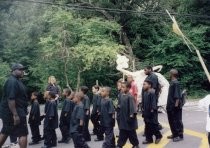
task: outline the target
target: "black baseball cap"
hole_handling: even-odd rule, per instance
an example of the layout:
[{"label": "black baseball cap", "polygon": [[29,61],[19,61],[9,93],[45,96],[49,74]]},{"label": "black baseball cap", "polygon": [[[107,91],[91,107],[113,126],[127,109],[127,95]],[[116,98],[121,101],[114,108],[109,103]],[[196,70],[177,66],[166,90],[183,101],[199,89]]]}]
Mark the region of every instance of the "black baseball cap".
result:
[{"label": "black baseball cap", "polygon": [[14,63],[16,64],[12,64],[11,69],[12,71],[19,70],[25,70],[26,68],[26,67],[19,63]]}]

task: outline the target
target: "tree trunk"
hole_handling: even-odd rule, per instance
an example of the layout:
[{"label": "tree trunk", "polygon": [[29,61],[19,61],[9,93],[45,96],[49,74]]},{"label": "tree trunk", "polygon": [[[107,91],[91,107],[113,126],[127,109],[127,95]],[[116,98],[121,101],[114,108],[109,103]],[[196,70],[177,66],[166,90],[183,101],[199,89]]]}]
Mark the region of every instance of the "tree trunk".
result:
[{"label": "tree trunk", "polygon": [[79,70],[77,74],[77,85],[76,90],[79,91],[81,78],[81,71]]}]

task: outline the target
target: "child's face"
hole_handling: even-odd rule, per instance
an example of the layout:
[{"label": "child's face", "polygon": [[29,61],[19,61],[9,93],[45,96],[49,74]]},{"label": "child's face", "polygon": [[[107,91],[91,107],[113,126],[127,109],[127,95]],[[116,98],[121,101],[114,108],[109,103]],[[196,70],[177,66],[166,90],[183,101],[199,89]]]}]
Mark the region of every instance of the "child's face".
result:
[{"label": "child's face", "polygon": [[65,97],[67,96],[67,92],[64,90],[62,94],[64,98]]},{"label": "child's face", "polygon": [[121,89],[123,93],[127,93],[129,90],[126,85],[127,84],[122,84]]},{"label": "child's face", "polygon": [[93,94],[98,93],[96,92],[99,90],[95,89],[95,87],[92,87],[92,90]]},{"label": "child's face", "polygon": [[122,85],[119,81],[117,84],[117,89],[120,90],[121,90]]},{"label": "child's face", "polygon": [[106,97],[106,91],[103,87],[101,90],[101,95],[103,98]]},{"label": "child's face", "polygon": [[80,97],[74,96],[73,101],[73,102],[78,103],[80,99],[78,98]]},{"label": "child's face", "polygon": [[32,92],[31,99],[32,100],[33,100],[37,99],[37,95],[36,97]]},{"label": "child's face", "polygon": [[145,90],[145,91],[149,89],[150,87],[150,85],[146,82],[144,82],[143,85],[143,90]]}]

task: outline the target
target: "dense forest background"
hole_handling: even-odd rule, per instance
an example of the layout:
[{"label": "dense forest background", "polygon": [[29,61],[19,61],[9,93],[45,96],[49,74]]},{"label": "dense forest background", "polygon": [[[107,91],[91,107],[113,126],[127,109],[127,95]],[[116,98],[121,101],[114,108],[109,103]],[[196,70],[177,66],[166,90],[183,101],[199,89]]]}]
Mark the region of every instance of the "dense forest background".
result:
[{"label": "dense forest background", "polygon": [[191,52],[183,42],[182,39],[172,32],[172,22],[164,10],[167,9],[174,14],[183,31],[200,50],[205,62],[210,70],[210,0],[42,0],[38,1],[34,0],[20,0],[8,1],[0,1],[0,87],[1,89],[10,71],[10,65],[15,62],[20,62],[28,67],[28,75],[24,80],[30,91],[35,90],[43,91],[47,84],[47,80],[50,75],[54,75],[57,79],[58,83],[61,88],[68,86],[74,89],[82,85],[93,86],[98,79],[100,85],[108,85],[114,87],[116,82],[123,75],[116,70],[115,60],[117,52],[128,56],[130,60],[135,62],[135,66],[131,61],[129,70],[142,69],[146,65],[156,65],[160,64],[164,66],[162,72],[166,77],[170,68],[177,68],[180,72],[180,78],[183,88],[187,88],[191,96],[199,96],[204,95],[210,91],[210,86],[197,57],[195,51]]}]

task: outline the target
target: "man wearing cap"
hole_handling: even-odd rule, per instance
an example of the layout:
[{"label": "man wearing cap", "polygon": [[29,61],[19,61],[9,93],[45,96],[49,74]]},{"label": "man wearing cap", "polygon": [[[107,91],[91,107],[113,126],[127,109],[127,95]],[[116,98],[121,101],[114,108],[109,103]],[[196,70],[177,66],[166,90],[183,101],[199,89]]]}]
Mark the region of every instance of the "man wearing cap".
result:
[{"label": "man wearing cap", "polygon": [[19,144],[20,148],[26,148],[27,146],[27,138],[28,132],[26,119],[28,102],[26,89],[24,85],[21,81],[20,79],[23,78],[24,74],[25,67],[21,64],[13,64],[11,68],[12,72],[11,75],[5,83],[3,89],[3,97],[0,106],[0,112],[3,123],[3,125],[0,136],[0,148],[4,144],[8,136],[12,134],[14,136],[18,137],[19,139]]}]

